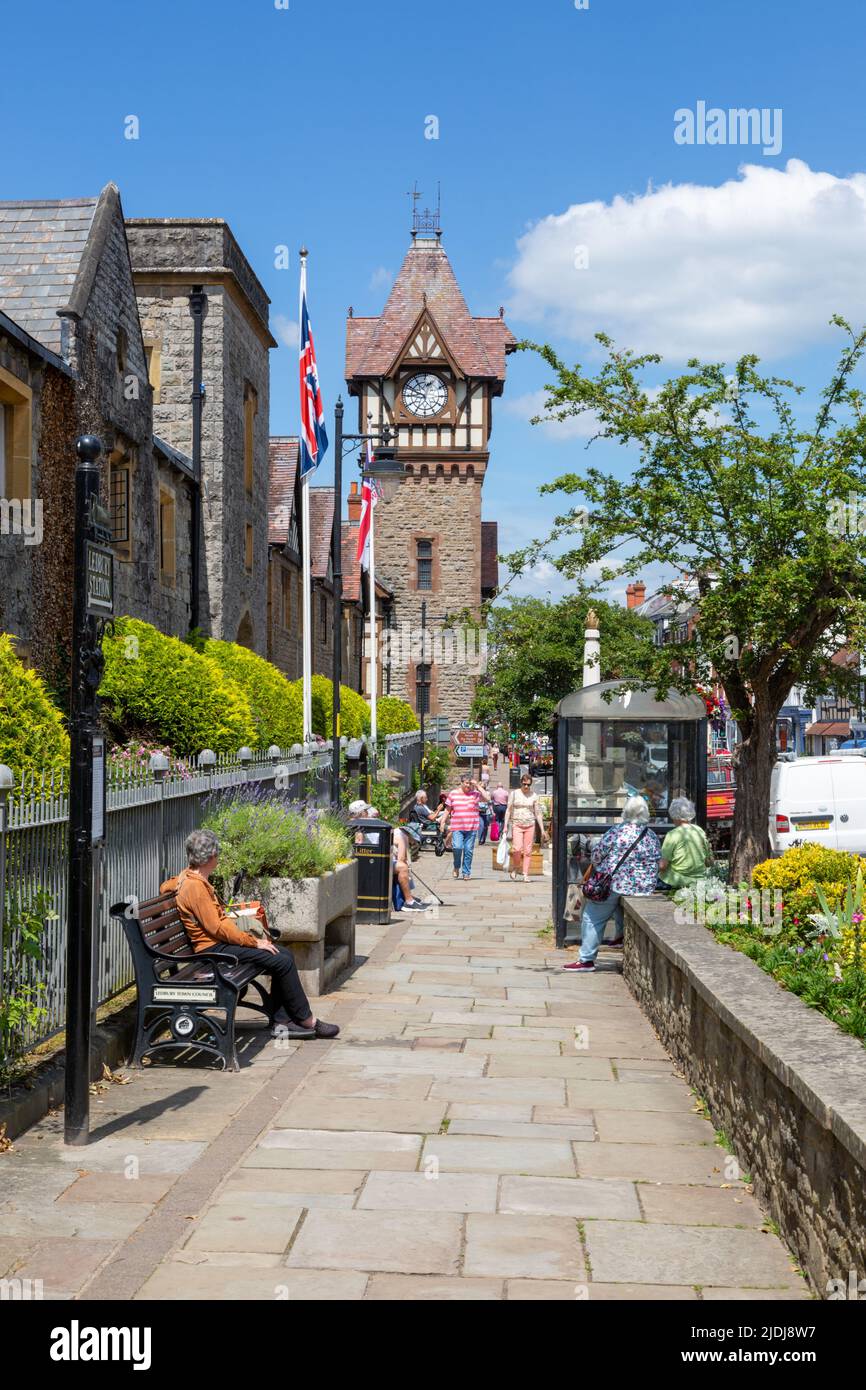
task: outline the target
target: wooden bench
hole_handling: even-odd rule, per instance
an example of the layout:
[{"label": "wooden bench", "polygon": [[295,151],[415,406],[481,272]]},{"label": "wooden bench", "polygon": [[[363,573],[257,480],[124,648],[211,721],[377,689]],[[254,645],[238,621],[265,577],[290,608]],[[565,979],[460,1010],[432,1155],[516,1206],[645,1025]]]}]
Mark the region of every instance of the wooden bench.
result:
[{"label": "wooden bench", "polygon": [[[144,1057],[161,1051],[199,1049],[221,1059],[224,1069],[240,1070],[235,1045],[235,1014],[239,1003],[265,1015],[272,1026],[277,1008],[270,991],[258,976],[258,966],[239,963],[230,946],[204,955],[195,953],[177,907],[176,894],[172,892],[141,902],[122,902],[111,908],[111,915],[122,922],[133,959],[138,999],[136,1034],[131,1064],[141,1066]],[[246,998],[250,985],[258,992],[260,1004]]]}]

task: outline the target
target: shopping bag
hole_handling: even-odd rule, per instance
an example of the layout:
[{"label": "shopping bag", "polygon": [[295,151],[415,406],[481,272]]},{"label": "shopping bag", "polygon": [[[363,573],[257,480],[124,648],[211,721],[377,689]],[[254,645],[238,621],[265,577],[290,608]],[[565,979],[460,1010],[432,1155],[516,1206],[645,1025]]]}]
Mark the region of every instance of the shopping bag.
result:
[{"label": "shopping bag", "polygon": [[498,820],[494,820],[490,829],[490,839],[492,843],[498,842],[500,837],[500,826]]},{"label": "shopping bag", "polygon": [[510,842],[503,836],[499,839],[496,855],[496,861],[501,867],[505,867],[509,859]]}]

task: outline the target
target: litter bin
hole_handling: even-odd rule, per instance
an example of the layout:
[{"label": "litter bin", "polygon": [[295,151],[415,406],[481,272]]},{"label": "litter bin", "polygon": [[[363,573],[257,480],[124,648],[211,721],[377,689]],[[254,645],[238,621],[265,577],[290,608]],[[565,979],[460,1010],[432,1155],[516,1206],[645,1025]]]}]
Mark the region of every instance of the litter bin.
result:
[{"label": "litter bin", "polygon": [[509,787],[512,789],[520,787],[522,772],[522,768],[518,766],[519,767],[511,767],[509,775]]},{"label": "litter bin", "polygon": [[380,819],[359,818],[350,822],[350,830],[352,834],[354,855],[359,862],[358,879],[357,921],[386,924],[390,921],[392,888],[391,823]]}]

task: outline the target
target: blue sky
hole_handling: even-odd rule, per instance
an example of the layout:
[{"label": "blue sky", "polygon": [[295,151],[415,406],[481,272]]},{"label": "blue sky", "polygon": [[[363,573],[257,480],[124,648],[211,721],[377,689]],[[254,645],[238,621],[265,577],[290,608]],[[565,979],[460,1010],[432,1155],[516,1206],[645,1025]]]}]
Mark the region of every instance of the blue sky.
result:
[{"label": "blue sky", "polygon": [[[297,273],[274,268],[275,246],[310,246],[310,299],[327,410],[341,388],[345,312],[378,313],[409,242],[409,190],[416,180],[428,199],[441,180],[444,242],[473,313],[494,314],[503,302],[516,335],[547,338],[570,360],[590,360],[592,331],[609,328],[621,342],[664,351],[673,370],[693,351],[712,357],[754,349],[813,387],[826,376],[834,346],[823,325],[834,310],[866,322],[866,192],[862,90],[864,10],[852,0],[729,0],[723,4],[594,0],[582,11],[570,0],[444,0],[424,6],[403,0],[289,0],[285,10],[270,0],[152,0],[147,6],[44,0],[37,9],[18,6],[4,16],[0,128],[4,132],[0,198],[92,195],[110,178],[118,183],[127,215],[226,217],[272,299],[277,336],[297,315]],[[583,439],[528,426],[527,419],[545,374],[537,360],[511,358],[508,385],[496,419],[484,514],[500,520],[503,549],[539,535],[557,507],[534,493],[538,483],[582,462]],[[782,149],[769,156],[758,146],[675,143],[673,114],[702,100],[711,108],[751,107],[782,111]],[[272,357],[272,432],[297,430],[295,350],[283,346]],[[556,579],[541,571],[524,586],[533,592],[560,591]],[[140,139],[124,139],[126,116],[139,117]],[[425,118],[438,117],[439,139],[425,139]],[[577,269],[575,248],[586,245],[588,265]]]}]

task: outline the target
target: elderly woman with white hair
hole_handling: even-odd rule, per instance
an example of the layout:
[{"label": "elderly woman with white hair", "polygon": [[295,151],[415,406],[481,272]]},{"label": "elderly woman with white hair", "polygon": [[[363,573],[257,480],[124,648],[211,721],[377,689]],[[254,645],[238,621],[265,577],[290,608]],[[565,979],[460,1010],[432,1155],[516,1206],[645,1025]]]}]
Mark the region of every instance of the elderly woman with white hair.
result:
[{"label": "elderly woman with white hair", "polygon": [[662,848],[649,824],[650,810],[644,797],[631,797],[623,808],[620,822],[607,831],[594,846],[591,856],[592,864],[587,873],[581,922],[581,945],[579,959],[565,964],[564,969],[574,973],[593,973],[605,925],[611,917],[615,918],[618,933],[611,945],[619,948],[623,942],[622,896],[649,896],[655,891]]},{"label": "elderly woman with white hair", "polygon": [[669,809],[669,815],[674,827],[666,836],[661,848],[662,859],[658,870],[664,887],[671,889],[690,888],[706,875],[708,867],[712,860],[712,851],[704,830],[695,823],[696,810],[692,801],[683,796],[672,799]]},{"label": "elderly woman with white hair", "polygon": [[240,962],[257,965],[261,974],[271,976],[274,999],[288,1017],[288,1023],[275,1026],[275,1036],[301,1038],[335,1038],[339,1033],[339,1026],[325,1022],[314,1015],[302,985],[291,950],[274,944],[270,937],[266,917],[260,904],[237,905],[257,908],[254,914],[243,918],[254,930],[241,929],[209,881],[217,866],[220,848],[218,838],[209,830],[201,829],[192,832],[185,841],[188,867],[161,885],[161,893],[175,892],[177,908],[195,953],[206,959],[209,952],[226,950]]}]

